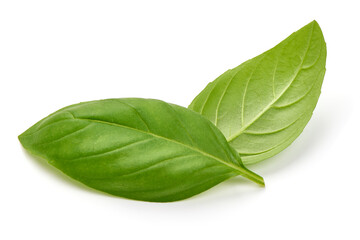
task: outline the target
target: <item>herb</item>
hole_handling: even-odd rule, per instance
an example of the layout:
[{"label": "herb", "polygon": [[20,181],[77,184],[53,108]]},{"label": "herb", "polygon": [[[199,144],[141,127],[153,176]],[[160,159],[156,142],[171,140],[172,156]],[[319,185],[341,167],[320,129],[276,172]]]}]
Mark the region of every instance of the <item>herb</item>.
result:
[{"label": "herb", "polygon": [[326,45],[319,25],[314,21],[293,34],[273,48],[233,69],[227,71],[210,84],[193,100],[188,109],[158,100],[133,98],[100,100],[72,105],[59,110],[40,121],[19,136],[19,140],[28,151],[47,160],[51,164],[69,176],[88,186],[113,195],[139,200],[159,202],[177,201],[200,193],[229,178],[240,175],[264,186],[263,178],[245,167],[243,163],[249,164],[264,160],[280,152],[293,142],[303,130],[310,119],[319,97],[325,72],[326,52]]},{"label": "herb", "polygon": [[232,147],[238,151],[245,164],[249,164],[264,160],[280,152],[293,142],[300,134],[310,119],[318,100],[325,72],[326,52],[326,45],[320,28],[315,20],[287,38],[275,47],[233,69],[229,70],[212,82],[194,99],[189,108],[200,113],[214,123],[222,132]]},{"label": "herb", "polygon": [[241,175],[259,184],[264,186],[263,178],[244,167],[239,156],[235,150],[231,148],[222,134],[212,123],[199,114],[185,108],[163,102],[158,100],[142,99],[109,99],[82,103],[63,108],[40,121],[19,136],[19,140],[26,149],[35,155],[45,158],[51,164],[73,178],[93,188],[115,195],[133,199],[150,201],[163,202],[180,200],[202,192],[231,177]]}]

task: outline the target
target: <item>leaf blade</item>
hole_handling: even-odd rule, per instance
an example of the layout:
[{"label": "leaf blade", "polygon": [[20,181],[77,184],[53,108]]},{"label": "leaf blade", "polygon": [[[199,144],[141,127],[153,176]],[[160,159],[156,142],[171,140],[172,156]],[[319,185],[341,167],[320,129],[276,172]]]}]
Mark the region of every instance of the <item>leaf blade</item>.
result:
[{"label": "leaf blade", "polygon": [[207,120],[200,115],[184,108],[157,100],[143,99],[109,99],[98,101],[88,102],[70,106],[62,109],[42,120],[19,136],[20,141],[24,147],[34,154],[46,159],[53,165],[71,177],[93,188],[115,195],[139,200],[152,201],[174,201],[183,199],[199,193],[229,178],[240,174],[263,184],[262,178],[246,169],[242,164],[238,155],[228,144],[222,134]]},{"label": "leaf blade", "polygon": [[[200,113],[214,123],[222,132],[230,143],[240,154],[245,164],[256,163],[276,154],[292,143],[305,127],[310,118],[305,118],[297,126],[301,131],[289,131],[285,126],[289,125],[302,115],[312,113],[318,100],[325,71],[326,53],[326,45],[319,25],[314,21],[293,34],[273,48],[233,69],[229,70],[207,86],[193,101],[188,108]],[[251,142],[241,141],[242,136],[248,132],[257,132],[260,139],[261,128],[266,132],[275,132],[282,128],[284,137],[274,137],[268,141],[273,144],[273,150],[264,155],[256,157],[256,153],[262,153],[266,150],[259,139]],[[224,90],[224,95],[220,97],[211,93]],[[275,144],[285,139],[289,141],[280,147]],[[254,145],[252,152],[246,152],[247,145]],[[204,104],[204,95],[207,95],[207,101],[214,104]],[[218,107],[213,106],[218,102]]]}]

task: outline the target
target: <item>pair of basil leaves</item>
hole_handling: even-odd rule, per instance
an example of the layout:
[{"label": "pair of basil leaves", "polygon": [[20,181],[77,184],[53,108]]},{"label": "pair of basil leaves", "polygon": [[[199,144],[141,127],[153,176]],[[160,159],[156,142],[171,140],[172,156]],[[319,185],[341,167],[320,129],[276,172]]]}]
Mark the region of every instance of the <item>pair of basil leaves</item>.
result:
[{"label": "pair of basil leaves", "polygon": [[175,201],[187,198],[204,191],[229,178],[240,175],[264,186],[263,178],[247,169],[244,165],[264,160],[276,154],[288,146],[302,131],[309,120],[318,100],[325,71],[326,45],[319,25],[314,21],[290,36],[272,49],[226,72],[208,85],[190,104],[189,109],[158,100],[133,98],[125,99],[111,99],[87,102],[65,107],[43,119],[19,136],[20,143],[31,153],[46,159],[51,164],[69,176],[93,188],[115,195],[138,200],[161,202]]}]

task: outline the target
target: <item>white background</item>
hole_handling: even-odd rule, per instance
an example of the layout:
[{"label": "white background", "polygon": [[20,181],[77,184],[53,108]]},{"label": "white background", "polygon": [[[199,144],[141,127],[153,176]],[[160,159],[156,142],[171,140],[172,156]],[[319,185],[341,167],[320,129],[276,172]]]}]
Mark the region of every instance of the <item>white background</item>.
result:
[{"label": "white background", "polygon": [[[359,189],[360,149],[359,77],[360,59],[360,21],[358,1],[208,1],[78,1],[74,0],[50,1],[5,1],[0,2],[0,96],[1,100],[0,149],[0,239],[8,240],[19,239],[182,239],[360,239],[360,193]],[[197,196],[180,202],[160,204],[129,200],[103,194],[73,181],[46,163],[32,158],[22,148],[16,137],[37,121],[60,108],[78,102],[98,99],[132,97],[155,98],[185,106],[211,81],[225,71],[267,50],[314,19],[321,25],[328,47],[327,70],[320,99],[313,117],[300,137],[282,153],[262,163],[250,167],[265,178],[267,188],[261,188],[251,182],[237,178],[225,182]]]}]

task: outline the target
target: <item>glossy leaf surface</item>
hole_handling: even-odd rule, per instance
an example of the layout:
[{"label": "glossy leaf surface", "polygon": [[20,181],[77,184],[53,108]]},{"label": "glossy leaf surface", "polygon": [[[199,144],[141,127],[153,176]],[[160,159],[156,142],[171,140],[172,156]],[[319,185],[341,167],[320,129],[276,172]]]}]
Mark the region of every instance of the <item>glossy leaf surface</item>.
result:
[{"label": "glossy leaf surface", "polygon": [[320,28],[317,22],[313,21],[290,36],[272,49],[248,61],[233,69],[229,70],[212,82],[194,99],[189,108],[200,113],[214,123],[223,133],[232,147],[238,151],[244,163],[249,164],[264,160],[280,152],[294,141],[300,134],[310,119],[319,97],[325,72],[326,52],[326,45]]},{"label": "glossy leaf surface", "polygon": [[242,175],[258,183],[263,184],[262,178],[244,167],[236,151],[230,147],[221,132],[209,121],[199,114],[185,108],[163,102],[158,100],[142,99],[109,99],[77,104],[62,109],[45,118],[30,128],[19,137],[23,146],[32,153],[48,160],[53,165],[71,177],[93,188],[115,195],[133,199],[159,202],[180,200],[197,194],[233,176]]}]

